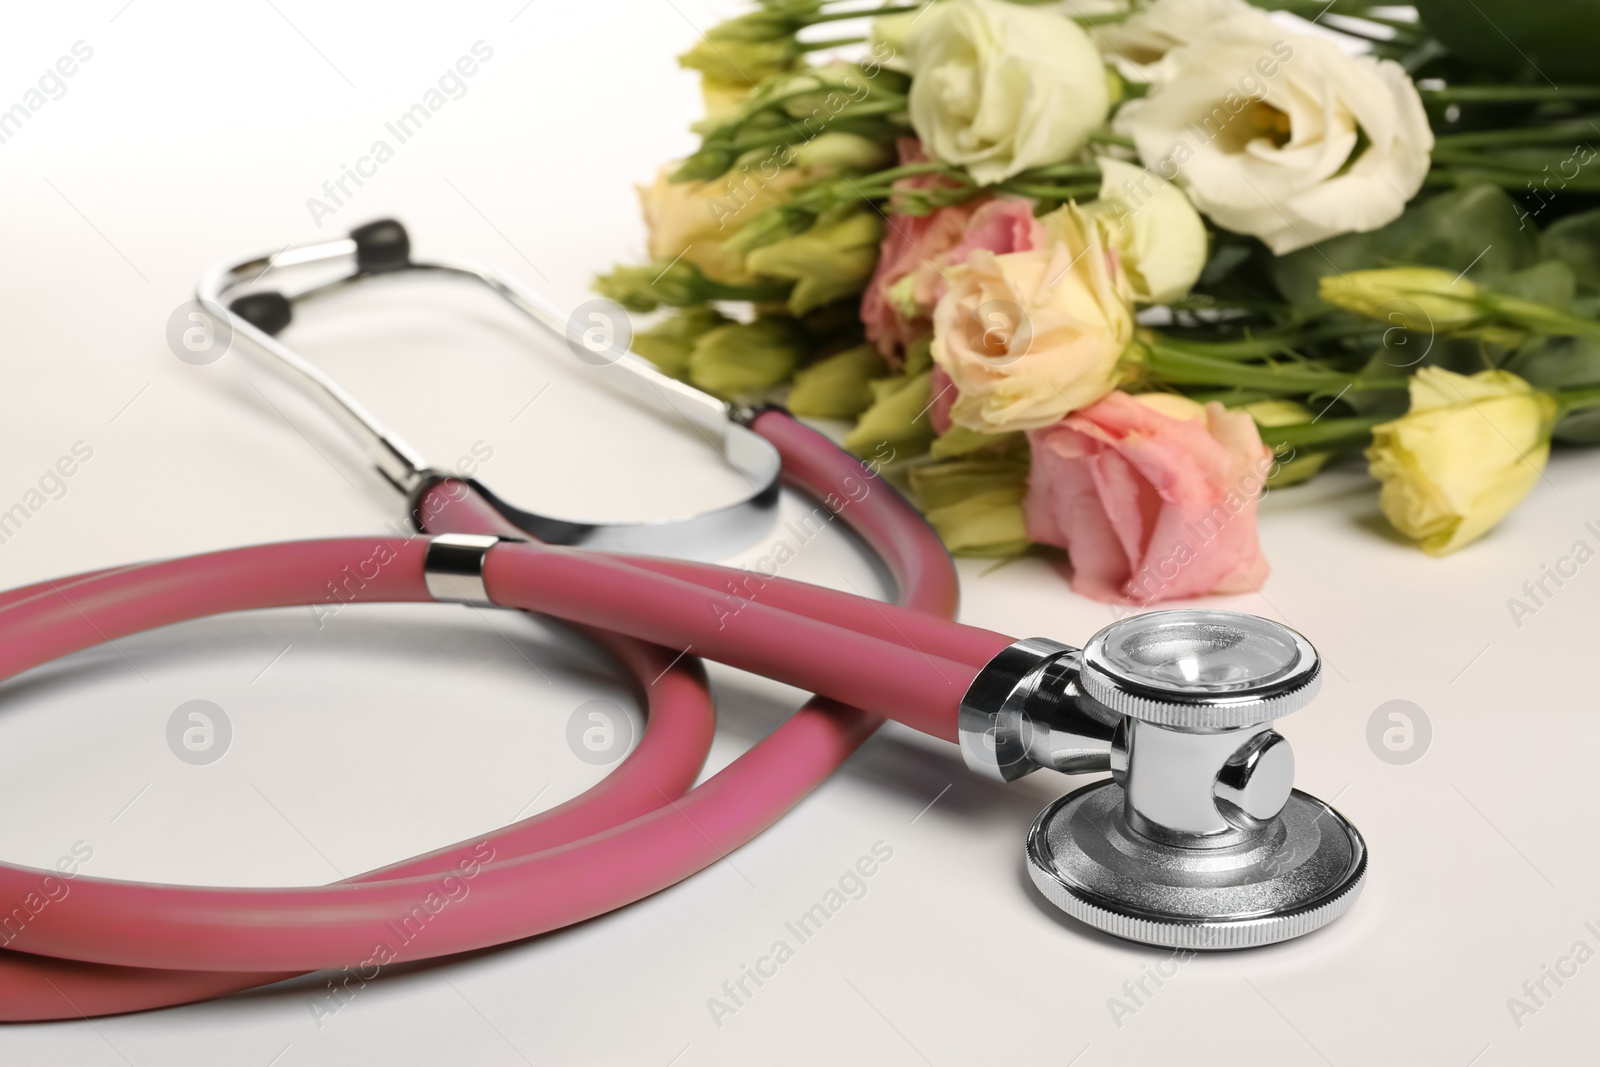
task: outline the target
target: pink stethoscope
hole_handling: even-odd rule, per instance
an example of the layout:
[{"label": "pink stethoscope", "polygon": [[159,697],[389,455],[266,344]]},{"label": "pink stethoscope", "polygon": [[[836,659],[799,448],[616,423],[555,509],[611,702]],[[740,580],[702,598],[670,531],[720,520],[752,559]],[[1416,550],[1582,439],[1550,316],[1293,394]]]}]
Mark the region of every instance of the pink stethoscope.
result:
[{"label": "pink stethoscope", "polygon": [[[648,723],[637,745],[608,777],[580,797],[499,830],[331,885],[272,889],[199,887],[74,877],[68,906],[28,910],[52,872],[0,862],[0,1021],[91,1017],[203,1000],[313,971],[352,969],[369,979],[391,963],[447,956],[552,931],[635,902],[712,865],[768,827],[839,767],[888,717],[959,746],[968,768],[1005,782],[1042,767],[1065,773],[1112,772],[1050,804],[1028,831],[1024,856],[1035,887],[1083,923],[1134,941],[1204,950],[1283,942],[1323,926],[1349,909],[1363,884],[1368,854],[1359,832],[1331,807],[1293,788],[1293,751],[1271,723],[1312,699],[1321,677],[1317,653],[1293,630],[1253,616],[1207,609],[1145,613],[1109,625],[1080,649],[1040,638],[1022,640],[956,623],[957,573],[937,536],[884,478],[778,408],[738,409],[665,376],[628,351],[627,318],[619,309],[593,301],[569,317],[489,267],[413,260],[405,229],[385,219],[340,238],[216,268],[201,283],[196,313],[208,317],[208,341],[239,347],[305,390],[362,441],[380,472],[407,495],[419,536],[315,540],[255,546],[75,575],[0,594],[0,679],[125,635],[214,614],[324,602],[330,578],[359,562],[367,567],[342,595],[360,602],[450,601],[517,609],[565,620],[609,652],[635,678]],[[747,498],[708,514],[637,526],[551,518],[508,505],[471,480],[432,470],[333,381],[278,340],[298,305],[365,282],[414,271],[480,282],[561,339],[600,375],[697,427],[752,484]],[[780,478],[848,527],[881,559],[898,588],[895,604],[675,557],[724,554],[771,522]],[[716,726],[701,656],[818,694],[731,765],[697,784]],[[428,936],[404,942],[392,931],[440,895],[458,903],[428,912]],[[331,275],[290,293],[261,281],[315,270]]]}]

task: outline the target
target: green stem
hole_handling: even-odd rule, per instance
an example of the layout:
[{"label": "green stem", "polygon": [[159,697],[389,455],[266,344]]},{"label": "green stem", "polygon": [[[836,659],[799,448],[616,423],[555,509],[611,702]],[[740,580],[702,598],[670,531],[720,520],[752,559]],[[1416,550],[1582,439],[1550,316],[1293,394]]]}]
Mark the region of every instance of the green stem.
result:
[{"label": "green stem", "polygon": [[998,183],[994,188],[1022,196],[1043,200],[1058,200],[1062,201],[1093,195],[1099,191],[1099,183],[1060,186],[1044,185],[1018,182],[1013,179]]},{"label": "green stem", "polygon": [[863,36],[854,36],[850,37],[834,38],[812,42],[797,42],[798,52],[805,53],[819,51],[867,42],[868,38]]},{"label": "green stem", "polygon": [[1437,136],[1435,143],[1436,148],[1454,149],[1487,147],[1496,148],[1508,145],[1563,143],[1574,137],[1600,134],[1600,117],[1569,120],[1542,126],[1489,130],[1481,130]]},{"label": "green stem", "polygon": [[1593,85],[1560,87],[1493,85],[1466,85],[1435,89],[1418,90],[1425,101],[1444,103],[1490,103],[1494,102],[1529,103],[1600,99],[1600,86]]},{"label": "green stem", "polygon": [[1558,392],[1553,394],[1558,404],[1559,416],[1563,417],[1575,411],[1591,407],[1600,406],[1600,388],[1587,389]]},{"label": "green stem", "polygon": [[1064,178],[1084,178],[1098,181],[1101,176],[1100,168],[1091,164],[1075,164],[1065,163],[1028,169],[1014,176],[1015,180],[1030,181],[1037,179]]},{"label": "green stem", "polygon": [[1159,343],[1147,346],[1145,366],[1155,376],[1169,383],[1209,386],[1228,386],[1283,395],[1318,393],[1337,393],[1347,389],[1373,390],[1406,388],[1406,378],[1366,378],[1339,373],[1311,363],[1247,364],[1199,355]]},{"label": "green stem", "polygon": [[1382,336],[1383,330],[1375,330],[1371,323],[1331,323],[1319,328],[1296,330],[1258,336],[1239,341],[1223,342],[1196,341],[1164,335],[1163,342],[1167,347],[1197,355],[1229,360],[1248,360],[1292,352],[1295,345],[1370,335]]},{"label": "green stem", "polygon": [[1217,402],[1230,409],[1239,408],[1258,402],[1278,399],[1276,395],[1264,392],[1235,389],[1224,389],[1222,390],[1204,390],[1186,393],[1187,397],[1197,403],[1204,404],[1211,402]]},{"label": "green stem", "polygon": [[1483,298],[1488,309],[1508,322],[1534,332],[1548,335],[1578,337],[1600,341],[1600,322],[1570,314],[1537,302],[1495,294],[1484,294]]},{"label": "green stem", "polygon": [[787,299],[793,286],[793,282],[769,283],[764,285],[748,286],[727,285],[706,280],[702,289],[708,300],[760,303],[779,301]]},{"label": "green stem", "polygon": [[[1527,192],[1527,186],[1541,173],[1536,171],[1522,171],[1477,164],[1455,164],[1448,166],[1437,166],[1425,177],[1425,184],[1458,186],[1465,181],[1488,182],[1509,190]],[[1600,193],[1600,179],[1580,179],[1564,180],[1559,191]]]},{"label": "green stem", "polygon": [[1094,131],[1089,134],[1088,139],[1091,143],[1112,145],[1132,149],[1136,147],[1132,138],[1116,134],[1109,131]]},{"label": "green stem", "polygon": [[853,9],[848,11],[837,11],[812,17],[807,20],[809,25],[867,17],[876,18],[881,16],[915,12],[923,9],[923,5],[912,5],[908,6]]},{"label": "green stem", "polygon": [[1310,447],[1324,450],[1364,443],[1374,427],[1388,420],[1389,416],[1360,416],[1356,417],[1322,420],[1285,426],[1259,427],[1263,442],[1275,448],[1287,445],[1298,449]]}]

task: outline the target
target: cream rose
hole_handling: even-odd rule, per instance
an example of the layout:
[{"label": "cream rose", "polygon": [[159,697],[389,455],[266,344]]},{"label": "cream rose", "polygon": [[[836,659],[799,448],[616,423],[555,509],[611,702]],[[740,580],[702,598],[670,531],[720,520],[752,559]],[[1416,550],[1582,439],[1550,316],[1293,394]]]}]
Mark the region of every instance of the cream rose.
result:
[{"label": "cream rose", "polygon": [[[1139,303],[1162,304],[1184,299],[1201,276],[1207,257],[1207,234],[1198,212],[1180,189],[1141,167],[1111,158],[1099,159],[1103,180],[1098,198],[1082,209],[1100,223],[1108,245],[1116,251],[1130,282],[1134,298]],[[1060,210],[1043,220],[1047,233],[1065,209]]]},{"label": "cream rose", "polygon": [[906,39],[907,61],[914,79],[909,93],[909,118],[924,146],[935,158],[965,166],[978,182],[990,185],[1028,168],[1063,161],[1084,147],[1090,132],[1105,121],[1110,103],[1104,67],[1096,48],[1082,29],[1060,13],[993,0],[944,0],[923,12]]},{"label": "cream rose", "polygon": [[954,424],[980,432],[996,433],[1044,427],[1108,394],[1119,382],[1119,360],[1131,337],[1133,322],[1127,281],[1093,221],[1076,214],[1076,226],[1057,225],[1058,238],[1045,247],[1003,255],[976,249],[964,264],[951,269],[947,290],[934,310],[933,360],[947,373],[958,394],[949,414]]},{"label": "cream rose", "polygon": [[1116,64],[1124,73],[1141,79],[1148,78],[1150,72],[1145,69],[1165,57],[1170,51],[1208,34],[1217,22],[1253,8],[1245,0],[1157,0],[1139,8],[1124,20],[1098,26],[1091,30],[1091,36],[1107,60]]},{"label": "cream rose", "polygon": [[1261,238],[1276,254],[1286,254],[1339,234],[1375,230],[1399,216],[1428,173],[1433,136],[1417,90],[1396,62],[1346,54],[1330,40],[1288,32],[1260,11],[1247,8],[1215,22],[1207,33],[1170,51],[1154,71],[1154,87],[1145,98],[1128,102],[1117,114],[1116,128],[1132,138],[1145,166],[1185,188],[1196,207],[1224,228]]}]

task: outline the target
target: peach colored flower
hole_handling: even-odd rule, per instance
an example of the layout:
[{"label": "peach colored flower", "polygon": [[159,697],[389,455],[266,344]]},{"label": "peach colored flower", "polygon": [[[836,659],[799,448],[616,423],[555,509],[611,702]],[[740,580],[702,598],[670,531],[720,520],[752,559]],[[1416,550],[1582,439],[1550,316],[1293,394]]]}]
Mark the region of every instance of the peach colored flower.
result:
[{"label": "peach colored flower", "polygon": [[1120,361],[1134,331],[1129,283],[1115,253],[1106,246],[1098,226],[1071,207],[1067,225],[1056,226],[1046,247],[1000,255],[981,249],[974,250],[965,264],[951,269],[947,291],[934,310],[933,359],[948,374],[960,393],[950,412],[953,423],[976,432],[995,433],[1043,428],[1057,423],[1065,414],[1096,402],[1120,384],[1125,372]]},{"label": "peach colored flower", "polygon": [[1072,562],[1072,589],[1095,600],[1147,604],[1156,601],[1254,590],[1270,572],[1257,537],[1256,505],[1273,461],[1250,415],[1168,394],[1128,395],[1119,391],[1047,428],[1031,431],[1032,467],[1024,506],[1029,540],[1065,548]]},{"label": "peach colored flower", "polygon": [[[972,251],[981,247],[997,253],[1024,251],[1044,243],[1043,230],[1033,217],[1031,201],[1012,198],[984,198],[937,209],[926,216],[890,214],[884,236],[878,266],[863,297],[861,314],[867,337],[891,363],[899,358],[907,345],[930,332],[929,314],[946,289],[945,274],[948,267],[965,262]],[[927,161],[918,142],[905,138],[900,145],[900,165]],[[909,177],[894,184],[901,189],[924,189],[936,187],[943,181],[936,175]]]}]

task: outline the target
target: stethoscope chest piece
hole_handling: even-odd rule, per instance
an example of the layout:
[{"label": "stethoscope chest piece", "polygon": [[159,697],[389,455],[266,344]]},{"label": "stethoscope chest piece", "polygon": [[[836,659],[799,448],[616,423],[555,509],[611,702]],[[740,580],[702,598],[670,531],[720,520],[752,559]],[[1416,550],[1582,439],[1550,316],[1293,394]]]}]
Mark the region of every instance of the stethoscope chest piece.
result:
[{"label": "stethoscope chest piece", "polygon": [[1287,940],[1318,929],[1342,915],[1357,898],[1366,871],[1366,850],[1359,832],[1337,812],[1317,799],[1295,789],[1279,815],[1254,838],[1217,849],[1194,849],[1153,840],[1132,830],[1125,816],[1126,796],[1116,781],[1105,781],[1082,788],[1054,802],[1038,817],[1027,838],[1027,866],[1034,884],[1045,898],[1075,918],[1112,935],[1144,943],[1195,950],[1247,948]]},{"label": "stethoscope chest piece", "polygon": [[1032,881],[1045,898],[1077,919],[1115,936],[1151,944],[1196,950],[1246,948],[1295,938],[1329,923],[1351,907],[1366,877],[1367,851],[1359,832],[1332,807],[1293,787],[1293,750],[1271,723],[1308,703],[1320,686],[1320,662],[1314,649],[1295,631],[1257,617],[1218,610],[1154,611],[1102,629],[1081,651],[1046,641],[1019,642],[988,666],[975,682],[962,709],[962,747],[970,767],[1008,781],[1041,766],[1071,772],[1109,768],[1113,776],[1064,796],[1039,815],[1027,837],[1026,860]]}]

